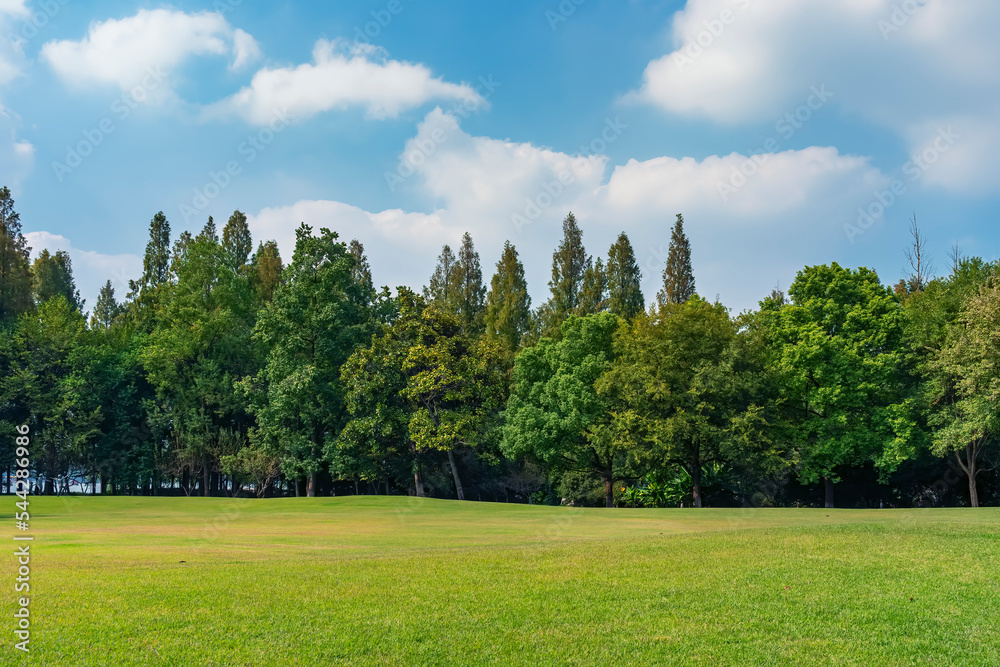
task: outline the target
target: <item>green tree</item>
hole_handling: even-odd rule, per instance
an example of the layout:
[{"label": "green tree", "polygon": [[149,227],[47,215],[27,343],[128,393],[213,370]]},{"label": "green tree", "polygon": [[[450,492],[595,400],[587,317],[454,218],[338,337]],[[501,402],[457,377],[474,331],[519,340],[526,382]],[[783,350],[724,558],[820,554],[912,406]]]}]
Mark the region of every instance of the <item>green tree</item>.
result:
[{"label": "green tree", "polygon": [[365,253],[364,245],[355,238],[350,242],[349,251],[354,261],[354,265],[352,271],[352,280],[360,286],[365,293],[374,294],[375,292],[371,269],[369,262]]},{"label": "green tree", "polygon": [[905,362],[902,311],[891,290],[882,285],[873,271],[863,268],[854,271],[833,265],[809,267],[800,272],[789,290],[792,303],[774,309],[766,315],[777,353],[777,371],[784,378],[786,397],[794,413],[795,438],[799,444],[799,478],[806,483],[825,481],[827,506],[833,506],[834,485],[839,479],[837,468],[871,462],[885,476],[914,454],[920,440],[915,419],[916,401],[910,397],[914,386]]},{"label": "green tree", "polygon": [[620,320],[609,312],[585,317],[570,316],[562,324],[561,338],[558,342],[544,336],[536,346],[524,349],[515,360],[510,396],[504,415],[501,450],[509,458],[529,456],[544,464],[555,474],[580,472],[600,477],[604,483],[606,507],[613,507],[613,484],[620,477],[627,453],[620,438],[609,428],[607,405],[597,392],[595,384],[613,362],[613,337]]},{"label": "green tree", "polygon": [[512,359],[531,324],[531,301],[524,273],[524,268],[513,245],[508,241],[505,245],[495,273],[492,279],[489,293],[487,293],[484,319],[487,336],[494,337],[500,340]]},{"label": "green tree", "polygon": [[[129,292],[126,297],[127,305],[127,317],[138,330],[149,334],[156,325],[157,308],[161,300],[161,293],[165,286],[172,281],[174,275],[172,268],[177,262],[172,262],[170,242],[170,225],[162,211],[154,216],[149,225],[149,240],[146,246],[143,262],[143,272],[139,279],[129,281]],[[185,231],[177,242],[178,262],[182,259],[181,255],[193,241],[191,235]]]},{"label": "green tree", "polygon": [[580,294],[579,305],[577,309],[577,314],[583,316],[604,312],[607,308],[608,303],[607,294],[607,276],[602,259],[598,258],[595,262],[588,258]]},{"label": "green tree", "polygon": [[1000,286],[992,282],[969,300],[955,322],[949,326],[945,343],[928,364],[929,403],[931,407],[929,421],[933,429],[933,451],[940,456],[954,455],[968,480],[971,507],[980,507],[977,480],[983,469],[980,463],[981,453],[1000,436],[1000,349],[997,345],[997,332],[1000,328]]},{"label": "green tree", "polygon": [[489,438],[499,409],[500,383],[499,348],[495,342],[477,339],[464,332],[458,319],[434,306],[427,306],[422,299],[404,288],[400,288],[398,317],[368,349],[358,351],[346,365],[343,374],[349,388],[348,403],[352,412],[352,420],[331,456],[343,460],[353,458],[345,452],[363,451],[400,454],[380,437],[371,438],[374,433],[391,434],[400,442],[407,443],[416,492],[423,496],[421,460],[429,452],[445,452],[459,501],[466,498],[454,452],[460,448],[474,449]]},{"label": "green tree", "polygon": [[248,276],[234,267],[230,253],[220,245],[217,237],[207,230],[191,242],[184,260],[177,264],[177,283],[171,284],[163,304],[163,314],[151,335],[142,360],[150,383],[156,390],[157,403],[151,407],[155,420],[166,424],[174,445],[174,463],[182,470],[202,473],[201,491],[206,496],[220,489],[218,462],[233,430],[244,435],[250,425],[245,397],[236,390],[235,384],[240,378],[254,373],[257,368],[256,350],[251,341],[255,312],[254,297]]},{"label": "green tree", "polygon": [[580,306],[581,291],[584,282],[588,261],[582,239],[582,232],[578,225],[574,215],[571,211],[563,222],[563,239],[553,255],[552,276],[549,284],[551,296],[548,302],[540,310],[543,334],[556,339],[560,334],[561,323]]},{"label": "green tree", "polygon": [[465,333],[478,336],[483,331],[483,317],[486,289],[484,285],[479,254],[475,250],[471,235],[467,231],[463,236],[455,265],[455,277],[453,281],[455,292],[455,302],[452,308]]},{"label": "green tree", "polygon": [[152,289],[169,281],[171,277],[170,266],[170,225],[162,211],[156,214],[150,222],[149,237],[143,260],[143,273],[137,287],[133,287],[133,292]]},{"label": "green tree", "polygon": [[87,334],[83,315],[60,294],[41,303],[36,314],[25,313],[20,316],[11,343],[14,371],[0,380],[0,404],[13,402],[23,405],[32,426],[32,441],[39,452],[32,461],[37,471],[45,480],[44,493],[54,494],[56,478],[65,476],[82,458],[81,454],[89,442],[98,438],[101,408],[94,400],[83,343]]},{"label": "green tree", "polygon": [[266,364],[258,374],[244,383],[258,424],[251,432],[251,443],[280,457],[283,473],[293,479],[308,478],[307,495],[314,496],[317,491],[317,477],[324,459],[324,449],[330,439],[337,437],[347,421],[343,384],[340,377],[341,367],[361,343],[369,340],[374,330],[362,289],[351,277],[356,262],[334,232],[321,228],[319,236],[313,236],[311,227],[304,224],[297,229],[295,253],[271,302],[261,312],[253,337],[267,352]]},{"label": "green tree", "polygon": [[195,241],[204,241],[217,244],[219,243],[219,239],[216,226],[213,217],[209,216],[208,220],[203,228],[195,238]]},{"label": "green tree", "polygon": [[54,254],[50,254],[48,250],[42,250],[36,258],[32,266],[32,272],[33,292],[36,303],[41,304],[57,296],[62,296],[70,306],[78,310],[82,311],[84,303],[76,287],[72,272],[72,263],[69,254],[65,251],[58,251]]},{"label": "green tree", "polygon": [[763,361],[750,355],[748,349],[738,343],[736,323],[732,321],[725,307],[694,296],[683,304],[665,303],[656,314],[640,314],[617,332],[615,363],[597,383],[598,393],[609,403],[614,431],[638,462],[657,473],[679,465],[689,475],[695,507],[703,507],[702,470],[712,464],[767,466],[768,471],[780,467],[781,445],[767,439],[766,431],[775,417],[773,399],[762,384]]},{"label": "green tree", "polygon": [[633,248],[626,233],[622,232],[610,249],[607,266],[608,308],[611,312],[626,320],[630,320],[646,309],[641,286],[642,274],[636,260]]},{"label": "green tree", "polygon": [[453,310],[457,300],[458,287],[456,283],[457,275],[456,269],[458,262],[450,246],[445,244],[439,257],[428,286],[423,288],[423,296],[427,302],[436,304],[444,310]]},{"label": "green tree", "polygon": [[677,219],[672,231],[667,261],[663,273],[663,287],[657,295],[659,304],[674,303],[684,303],[696,293],[695,282],[692,269],[690,244],[683,228],[684,221],[682,214],[677,214]]},{"label": "green tree", "polygon": [[30,266],[30,249],[22,233],[19,215],[14,208],[14,202],[9,189],[5,186],[0,189],[0,325],[11,321],[21,313],[31,309],[33,302]]},{"label": "green tree", "polygon": [[237,209],[230,217],[223,230],[222,245],[233,268],[240,271],[246,265],[253,249],[252,242],[252,236],[248,226],[246,215]]},{"label": "green tree", "polygon": [[283,266],[278,247],[274,240],[259,245],[252,262],[254,282],[260,301],[265,304],[272,300],[275,291],[281,280]]},{"label": "green tree", "polygon": [[122,314],[124,309],[116,300],[114,287],[109,279],[101,289],[93,311],[91,315],[90,324],[91,328],[106,328],[110,327],[117,317]]}]

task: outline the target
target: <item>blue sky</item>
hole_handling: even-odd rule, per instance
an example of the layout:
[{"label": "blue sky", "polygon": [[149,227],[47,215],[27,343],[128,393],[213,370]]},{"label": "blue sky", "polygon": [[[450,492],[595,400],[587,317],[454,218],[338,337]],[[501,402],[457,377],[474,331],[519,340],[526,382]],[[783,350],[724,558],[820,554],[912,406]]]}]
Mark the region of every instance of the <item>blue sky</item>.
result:
[{"label": "blue sky", "polygon": [[647,298],[655,293],[674,215],[685,214],[699,292],[738,311],[752,306],[776,284],[786,286],[806,264],[831,262],[874,267],[888,284],[902,276],[907,219],[916,213],[941,271],[955,242],[967,253],[996,258],[1000,171],[1000,43],[1000,4],[986,0],[820,0],[556,1],[484,3],[390,0],[344,3],[272,3],[264,7],[238,0],[175,3],[0,0],[0,182],[10,185],[33,248],[69,249],[82,293],[92,306],[101,283],[112,278],[120,296],[140,268],[149,219],[163,209],[175,232],[199,229],[210,214],[221,224],[236,207],[248,214],[257,239],[277,239],[286,258],[300,220],[365,242],[378,284],[425,284],[441,246],[471,231],[489,276],[507,238],[522,254],[536,306],[546,298],[551,256],[568,210],[578,214],[588,252],[603,256],[619,231],[629,232],[644,272]]}]

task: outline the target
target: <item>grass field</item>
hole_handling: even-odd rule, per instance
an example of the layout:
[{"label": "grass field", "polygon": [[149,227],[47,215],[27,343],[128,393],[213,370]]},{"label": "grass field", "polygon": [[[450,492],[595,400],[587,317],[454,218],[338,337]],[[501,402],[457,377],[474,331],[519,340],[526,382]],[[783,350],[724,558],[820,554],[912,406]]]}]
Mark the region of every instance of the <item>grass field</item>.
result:
[{"label": "grass field", "polygon": [[[15,557],[0,557],[0,585],[7,590],[0,664],[69,665],[499,665],[594,664],[703,665],[999,665],[1000,660],[1000,510],[603,510],[504,505],[378,497],[320,499],[235,500],[186,498],[32,498],[32,653],[26,660],[13,651]],[[14,498],[5,497],[3,540],[12,545]]]}]

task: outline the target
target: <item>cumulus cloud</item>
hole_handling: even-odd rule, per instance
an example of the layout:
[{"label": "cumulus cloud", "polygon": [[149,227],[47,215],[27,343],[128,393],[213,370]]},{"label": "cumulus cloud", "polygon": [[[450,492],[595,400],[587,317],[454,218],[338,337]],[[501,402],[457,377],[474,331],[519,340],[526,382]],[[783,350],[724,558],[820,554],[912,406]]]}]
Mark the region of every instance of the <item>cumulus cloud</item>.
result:
[{"label": "cumulus cloud", "polygon": [[641,87],[629,96],[672,113],[702,117],[729,124],[764,121],[785,114],[814,85],[827,85],[835,94],[835,103],[848,113],[883,126],[902,137],[912,152],[921,149],[940,127],[951,123],[970,140],[966,147],[957,147],[935,172],[936,182],[958,190],[983,190],[983,174],[1000,166],[996,147],[1000,142],[994,119],[1000,103],[1000,70],[985,65],[1000,61],[1000,44],[994,36],[1000,27],[1000,4],[989,0],[970,0],[958,3],[945,0],[817,0],[807,3],[796,0],[691,0],[673,19],[674,50],[648,64]]},{"label": "cumulus cloud", "polygon": [[296,118],[306,118],[325,111],[357,107],[364,108],[371,118],[395,117],[402,111],[419,106],[433,100],[455,100],[477,105],[485,103],[475,89],[466,84],[454,84],[435,77],[425,65],[387,59],[377,48],[364,45],[350,47],[342,42],[319,40],[313,49],[313,62],[291,67],[263,68],[255,74],[250,85],[209,108],[206,113],[208,117],[240,114],[250,123],[265,124],[272,118],[276,109],[285,109]]},{"label": "cumulus cloud", "polygon": [[63,236],[44,231],[27,232],[25,236],[32,249],[32,259],[45,249],[54,252],[61,250],[68,252],[71,258],[74,277],[77,286],[86,302],[85,307],[89,310],[95,306],[100,289],[110,279],[117,300],[122,301],[128,290],[128,281],[140,278],[142,271],[142,260],[139,256],[131,254],[110,255],[76,248],[70,239]]},{"label": "cumulus cloud", "polygon": [[64,81],[73,86],[83,88],[97,84],[115,85],[126,91],[137,85],[152,71],[170,73],[191,57],[210,55],[231,57],[231,67],[242,67],[259,57],[260,51],[256,41],[242,30],[234,29],[220,13],[204,12],[190,14],[175,10],[164,9],[143,10],[131,17],[92,23],[84,39],[52,41],[43,46],[41,56]]},{"label": "cumulus cloud", "polygon": [[[402,151],[397,168],[386,174],[391,185],[410,189],[436,204],[432,213],[417,213],[391,210],[373,214],[337,201],[303,201],[287,207],[265,209],[252,218],[256,236],[278,239],[284,257],[290,257],[297,223],[330,227],[347,239],[357,237],[367,245],[378,283],[423,285],[433,268],[433,258],[443,243],[457,244],[464,231],[472,232],[488,275],[506,239],[512,240],[521,254],[536,303],[546,297],[552,252],[561,238],[561,220],[572,209],[585,231],[585,245],[594,256],[604,256],[620,230],[629,233],[645,276],[644,289],[652,298],[666,257],[669,229],[677,213],[684,213],[694,245],[699,287],[710,299],[719,293],[727,304],[740,308],[754,305],[782,276],[790,280],[804,260],[827,261],[830,247],[848,245],[842,225],[856,216],[855,209],[890,181],[863,158],[841,154],[834,148],[814,148],[763,155],[753,159],[737,154],[696,159],[668,157],[629,162],[611,169],[604,155],[572,155],[529,144],[467,134],[453,116],[434,109]],[[740,186],[721,192],[720,185],[734,182],[734,175],[750,172],[752,176],[735,180]],[[734,283],[730,276],[739,273],[741,281]]]}]

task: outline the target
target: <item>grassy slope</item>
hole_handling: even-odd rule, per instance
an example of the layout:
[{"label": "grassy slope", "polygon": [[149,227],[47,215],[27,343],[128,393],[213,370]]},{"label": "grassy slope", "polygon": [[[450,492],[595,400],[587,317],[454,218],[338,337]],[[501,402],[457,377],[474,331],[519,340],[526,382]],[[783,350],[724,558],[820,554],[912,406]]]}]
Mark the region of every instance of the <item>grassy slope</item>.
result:
[{"label": "grassy slope", "polygon": [[[247,500],[119,498],[31,499],[35,554],[32,562],[33,664],[67,665],[436,664],[840,664],[1000,664],[1000,511],[650,510],[569,509],[376,497],[330,499]],[[13,499],[6,496],[1,538],[11,545]],[[0,557],[0,582],[14,582],[14,557]],[[0,648],[0,664],[17,664],[7,638]],[[3,608],[13,611],[10,592]]]}]

